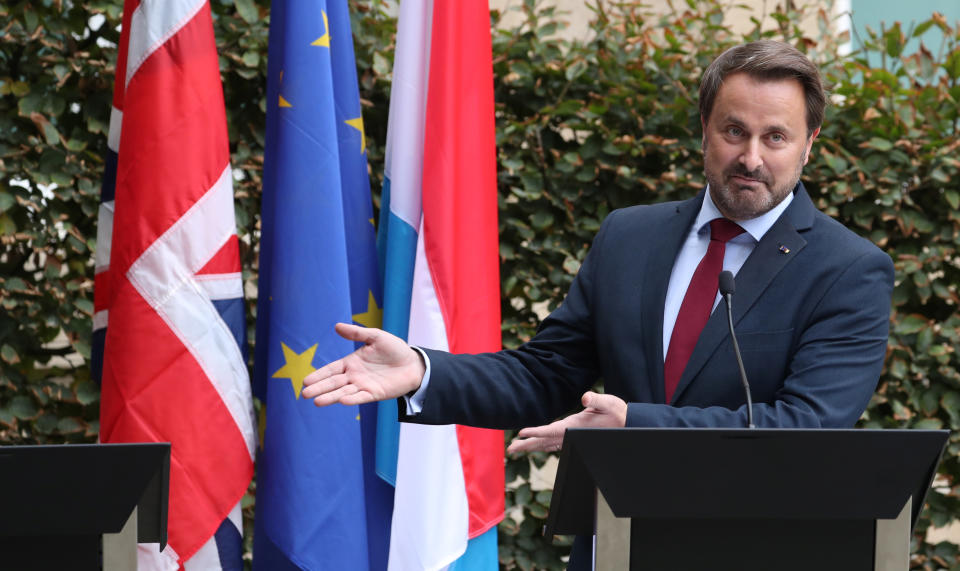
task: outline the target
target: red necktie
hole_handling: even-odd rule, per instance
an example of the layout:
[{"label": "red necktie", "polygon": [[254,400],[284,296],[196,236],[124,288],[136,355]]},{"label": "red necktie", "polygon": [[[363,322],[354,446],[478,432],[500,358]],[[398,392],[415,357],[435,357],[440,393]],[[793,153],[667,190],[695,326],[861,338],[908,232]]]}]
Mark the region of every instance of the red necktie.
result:
[{"label": "red necktie", "polygon": [[718,218],[710,222],[710,241],[707,251],[695,271],[687,289],[676,319],[664,365],[665,389],[666,403],[670,402],[684,370],[703,328],[709,319],[718,290],[718,276],[722,270],[726,242],[745,231],[735,223],[725,218]]}]

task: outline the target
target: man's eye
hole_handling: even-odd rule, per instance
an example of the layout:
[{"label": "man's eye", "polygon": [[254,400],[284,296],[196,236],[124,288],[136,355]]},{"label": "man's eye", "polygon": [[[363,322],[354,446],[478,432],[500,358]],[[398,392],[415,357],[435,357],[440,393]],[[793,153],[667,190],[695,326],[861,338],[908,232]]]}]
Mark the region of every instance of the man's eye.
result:
[{"label": "man's eye", "polygon": [[732,126],[733,127],[728,127],[727,132],[728,134],[732,136],[737,137],[741,136],[743,133],[742,129],[738,127]]},{"label": "man's eye", "polygon": [[770,140],[774,142],[779,143],[785,141],[785,139],[783,135],[778,133],[775,133],[770,135]]}]

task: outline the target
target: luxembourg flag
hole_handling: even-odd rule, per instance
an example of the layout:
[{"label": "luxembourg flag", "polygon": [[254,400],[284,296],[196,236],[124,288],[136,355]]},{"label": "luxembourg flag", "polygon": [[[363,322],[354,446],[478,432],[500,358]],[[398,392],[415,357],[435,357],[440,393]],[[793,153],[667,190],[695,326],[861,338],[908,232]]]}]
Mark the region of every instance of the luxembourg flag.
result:
[{"label": "luxembourg flag", "polygon": [[[386,166],[378,244],[385,270],[383,327],[414,345],[458,353],[494,352],[500,348],[500,331],[496,167],[491,42],[487,0],[407,0],[401,3],[389,119]],[[497,569],[496,527],[504,512],[503,432],[456,426],[396,425],[396,402],[382,404],[378,420],[377,473],[396,486],[389,559],[390,570]]]}]

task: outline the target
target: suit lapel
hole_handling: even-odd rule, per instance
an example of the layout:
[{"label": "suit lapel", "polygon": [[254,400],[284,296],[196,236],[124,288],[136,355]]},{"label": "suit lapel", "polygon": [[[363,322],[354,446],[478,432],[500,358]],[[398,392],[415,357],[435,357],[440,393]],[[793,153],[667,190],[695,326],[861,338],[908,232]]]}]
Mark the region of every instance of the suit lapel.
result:
[{"label": "suit lapel", "polygon": [[[788,208],[764,235],[736,275],[737,288],[733,303],[733,318],[735,325],[752,308],[775,277],[807,244],[801,234],[812,226],[815,209],[803,186],[799,184],[793,200]],[[723,340],[729,335],[725,303],[721,301],[709,319],[700,336],[677,387],[672,402],[676,402],[697,377]]]},{"label": "suit lapel", "polygon": [[651,325],[642,327],[644,353],[647,357],[647,376],[656,402],[665,403],[663,360],[663,317],[665,301],[671,272],[679,251],[700,209],[705,191],[701,191],[695,198],[677,204],[675,212],[663,221],[662,228],[658,229],[658,241],[648,258],[644,273],[645,286],[643,290],[641,323]]}]

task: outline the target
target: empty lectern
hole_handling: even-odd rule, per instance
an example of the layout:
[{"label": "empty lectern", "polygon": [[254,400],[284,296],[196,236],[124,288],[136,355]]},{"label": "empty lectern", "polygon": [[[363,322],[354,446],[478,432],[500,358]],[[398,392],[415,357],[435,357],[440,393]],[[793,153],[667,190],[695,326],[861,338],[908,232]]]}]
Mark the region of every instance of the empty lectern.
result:
[{"label": "empty lectern", "polygon": [[0,447],[0,567],[12,569],[51,570],[89,570],[130,569],[131,560],[136,565],[136,542],[157,542],[166,545],[170,454],[170,443],[116,444]]},{"label": "empty lectern", "polygon": [[933,479],[949,434],[945,431],[899,430],[689,429],[624,428],[620,429],[569,429],[565,435],[545,533],[594,535],[595,569],[674,571],[714,569],[802,571],[907,570],[910,534]]}]

